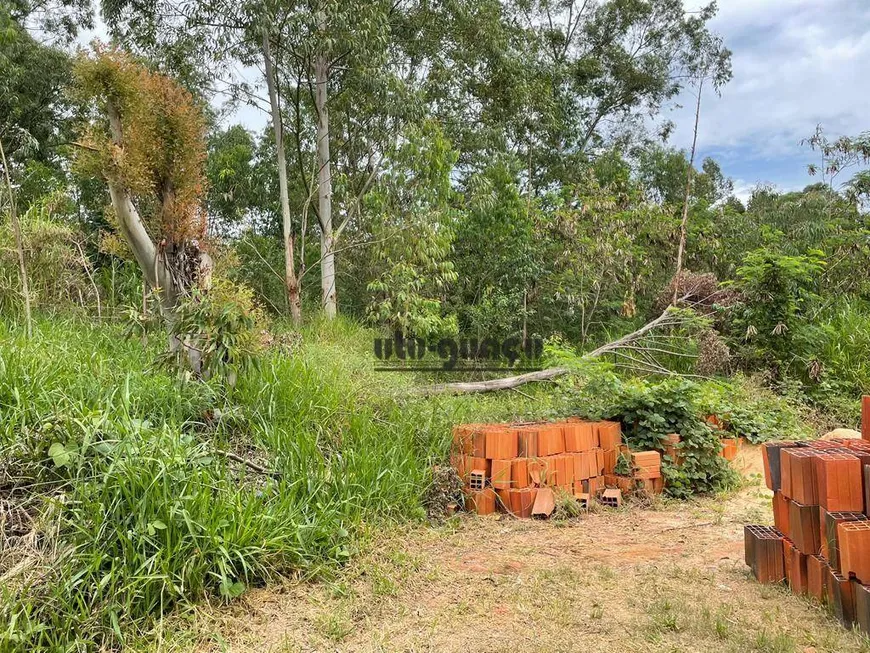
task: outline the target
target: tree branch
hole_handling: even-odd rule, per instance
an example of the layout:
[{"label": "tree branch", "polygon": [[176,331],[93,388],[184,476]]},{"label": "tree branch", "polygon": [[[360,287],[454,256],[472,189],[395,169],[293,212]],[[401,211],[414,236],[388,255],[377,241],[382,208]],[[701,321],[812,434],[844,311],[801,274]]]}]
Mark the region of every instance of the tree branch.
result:
[{"label": "tree branch", "polygon": [[[556,367],[528,373],[517,376],[478,382],[461,382],[430,385],[415,389],[412,393],[427,396],[441,394],[464,394],[484,392],[515,388],[526,383],[553,379],[570,373],[571,369],[563,367]],[[673,306],[668,306],[661,315],[634,331],[614,341],[605,344],[581,356],[581,360],[590,360],[615,351],[636,341],[658,327],[678,324],[682,322],[670,313]]]}]

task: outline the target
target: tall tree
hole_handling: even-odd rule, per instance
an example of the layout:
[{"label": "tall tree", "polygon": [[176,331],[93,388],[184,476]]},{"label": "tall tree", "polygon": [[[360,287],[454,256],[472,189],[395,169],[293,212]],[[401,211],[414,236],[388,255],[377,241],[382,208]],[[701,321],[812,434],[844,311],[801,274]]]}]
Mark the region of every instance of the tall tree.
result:
[{"label": "tall tree", "polygon": [[[178,0],[162,0],[144,5],[123,0],[104,0],[104,12],[116,35],[125,43],[170,65],[179,57],[187,62],[198,60],[196,67],[182,62],[180,68],[198,70],[185,75],[192,79],[209,77],[207,86],[229,89],[238,101],[258,102],[256,92],[246,80],[231,77],[236,64],[262,67],[269,93],[268,109],[275,133],[279,186],[287,188],[287,200],[281,199],[287,257],[288,298],[291,307],[296,306],[290,263],[294,239],[286,234],[300,234],[305,225],[289,226],[291,218],[312,212],[319,227],[322,304],[328,316],[336,313],[335,252],[339,237],[351,226],[362,197],[371,184],[383,154],[395,145],[398,131],[385,116],[401,102],[385,99],[401,87],[387,62],[390,46],[390,22],[402,6],[381,0],[375,2],[322,0],[294,4],[276,0],[264,3],[185,3]],[[297,289],[307,270],[300,270],[296,284]],[[317,201],[312,203],[312,189],[316,191]],[[334,226],[334,214],[341,220]]]},{"label": "tall tree", "polygon": [[702,33],[695,35],[694,49],[699,54],[685,60],[684,65],[697,90],[693,129],[693,136],[686,179],[680,228],[680,235],[677,253],[673,300],[675,304],[678,300],[688,226],[689,204],[694,176],[694,165],[700,117],[702,94],[705,83],[710,83],[717,92],[730,78],[730,51],[724,47],[721,38]]},{"label": "tall tree", "polygon": [[203,188],[203,165],[205,156],[204,123],[201,111],[189,93],[165,76],[149,71],[122,51],[98,49],[93,56],[81,56],[76,65],[77,92],[86,109],[88,120],[79,143],[76,163],[81,172],[106,179],[116,226],[131,250],[148,284],[159,291],[164,312],[170,320],[181,293],[187,292],[206,272],[207,256],[201,248],[206,232],[206,219],[200,205]]},{"label": "tall tree", "polygon": [[283,242],[285,254],[285,282],[287,301],[293,321],[298,325],[301,321],[300,285],[296,273],[296,267],[294,247],[294,239],[289,196],[283,122],[277,87],[277,81],[273,62],[270,31],[264,28],[262,49],[266,81],[270,104],[272,125],[274,133],[282,224]]}]

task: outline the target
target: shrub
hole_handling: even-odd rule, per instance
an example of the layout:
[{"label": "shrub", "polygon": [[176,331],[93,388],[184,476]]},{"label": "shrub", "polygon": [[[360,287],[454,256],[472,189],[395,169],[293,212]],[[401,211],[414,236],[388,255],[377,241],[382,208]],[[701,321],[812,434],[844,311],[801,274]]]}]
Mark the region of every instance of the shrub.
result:
[{"label": "shrub", "polygon": [[196,372],[206,378],[225,377],[233,386],[239,373],[244,371],[255,363],[257,354],[261,351],[265,322],[263,314],[254,303],[252,290],[217,276],[207,293],[194,288],[190,294],[181,300],[170,324],[170,334],[181,343],[181,347],[169,352],[163,359],[172,361],[180,368],[193,359],[197,364]]},{"label": "shrub", "polygon": [[700,385],[683,379],[667,379],[658,383],[635,380],[623,383],[612,404],[611,415],[622,421],[625,440],[632,450],[657,450],[664,453],[664,437],[672,433],[680,433],[683,462],[679,466],[665,455],[662,466],[668,493],[673,496],[685,497],[695,493],[708,493],[720,491],[735,486],[737,475],[719,454],[722,447],[718,436],[702,418],[699,400]]},{"label": "shrub", "polygon": [[772,367],[775,372],[786,373],[791,363],[799,353],[794,346],[802,326],[801,313],[814,298],[813,287],[817,276],[825,266],[819,251],[806,256],[786,256],[767,249],[759,249],[746,255],[743,265],[737,270],[737,286],[742,293],[742,301],[734,307],[734,340],[742,345],[737,350],[746,366]]},{"label": "shrub", "polygon": [[803,421],[802,414],[806,409],[793,400],[780,396],[743,376],[737,376],[731,381],[711,382],[701,386],[700,406],[703,413],[717,415],[727,423],[728,430],[738,436],[746,437],[749,442],[756,444],[771,440],[784,439],[799,439],[811,437],[813,432]]}]

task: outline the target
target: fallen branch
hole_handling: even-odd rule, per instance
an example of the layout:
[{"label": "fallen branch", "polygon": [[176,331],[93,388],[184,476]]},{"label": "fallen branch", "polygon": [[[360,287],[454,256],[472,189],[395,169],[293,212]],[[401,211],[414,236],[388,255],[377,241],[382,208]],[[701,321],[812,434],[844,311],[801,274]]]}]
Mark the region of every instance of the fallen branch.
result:
[{"label": "fallen branch", "polygon": [[[430,385],[415,389],[413,393],[428,396],[440,394],[463,394],[485,392],[510,389],[532,382],[549,380],[570,374],[571,368],[555,367],[511,377],[484,381],[447,383]],[[596,358],[624,347],[636,341],[655,329],[664,326],[671,326],[685,323],[679,318],[671,313],[672,306],[668,306],[662,314],[633,332],[584,354],[581,359],[587,360]]]},{"label": "fallen branch", "polygon": [[277,472],[269,469],[231,452],[218,449],[215,449],[215,452],[231,460],[244,465],[256,472],[265,475],[276,477],[281,475]]}]

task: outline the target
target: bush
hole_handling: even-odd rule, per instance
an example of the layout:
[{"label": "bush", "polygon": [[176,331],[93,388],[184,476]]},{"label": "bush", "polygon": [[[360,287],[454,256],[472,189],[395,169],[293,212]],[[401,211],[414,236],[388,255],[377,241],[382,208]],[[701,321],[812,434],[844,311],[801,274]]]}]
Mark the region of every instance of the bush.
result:
[{"label": "bush", "polygon": [[170,324],[170,333],[182,346],[162,357],[182,369],[192,359],[198,362],[196,372],[205,378],[218,377],[226,378],[233,386],[238,374],[246,370],[256,362],[256,356],[262,349],[265,321],[264,315],[255,304],[252,290],[217,276],[207,293],[194,288],[189,296],[182,299]]},{"label": "bush", "polygon": [[[43,311],[60,311],[83,306],[95,301],[96,285],[88,276],[91,271],[91,264],[83,255],[83,251],[77,243],[85,238],[71,226],[52,219],[51,214],[56,204],[62,200],[63,196],[48,196],[34,204],[21,218],[22,238],[32,306]],[[0,251],[0,312],[6,315],[22,314],[24,306],[17,250],[13,247],[4,247]],[[8,223],[0,226],[0,242],[14,243],[11,227]]]},{"label": "bush", "polygon": [[801,352],[796,351],[795,342],[799,340],[800,330],[803,325],[802,312],[816,297],[813,292],[815,282],[825,265],[820,252],[813,252],[807,256],[786,256],[767,249],[760,249],[747,254],[742,265],[737,271],[737,286],[742,294],[742,301],[734,307],[733,337],[739,356],[747,367],[770,368],[776,374],[787,374],[789,366]]},{"label": "bush", "polygon": [[686,497],[692,494],[717,492],[733,487],[737,481],[737,475],[724,458],[719,455],[722,447],[719,437],[703,419],[699,402],[700,385],[683,379],[667,379],[657,384],[635,379],[622,384],[612,404],[611,417],[622,421],[624,437],[629,447],[634,450],[655,450],[665,453],[664,437],[674,432],[681,435],[680,452],[684,460],[679,466],[667,456],[663,457],[663,474],[667,482],[665,491],[672,496]]},{"label": "bush", "polygon": [[790,439],[802,439],[812,437],[812,430],[804,422],[802,415],[807,410],[797,402],[781,396],[743,376],[737,376],[733,380],[707,383],[702,386],[699,404],[703,413],[718,416],[727,423],[728,430],[735,435],[745,437],[750,443],[757,444],[771,440]]}]

